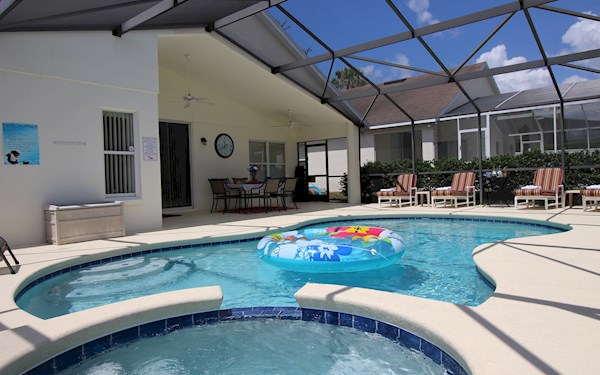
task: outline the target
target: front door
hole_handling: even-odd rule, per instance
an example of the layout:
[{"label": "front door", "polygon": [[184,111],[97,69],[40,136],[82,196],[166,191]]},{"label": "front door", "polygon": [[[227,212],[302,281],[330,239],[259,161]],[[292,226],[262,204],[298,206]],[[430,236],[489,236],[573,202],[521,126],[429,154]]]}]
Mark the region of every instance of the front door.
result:
[{"label": "front door", "polygon": [[162,208],[167,209],[191,207],[191,181],[189,135],[189,125],[187,124],[164,122],[159,122],[160,151],[162,194]]}]

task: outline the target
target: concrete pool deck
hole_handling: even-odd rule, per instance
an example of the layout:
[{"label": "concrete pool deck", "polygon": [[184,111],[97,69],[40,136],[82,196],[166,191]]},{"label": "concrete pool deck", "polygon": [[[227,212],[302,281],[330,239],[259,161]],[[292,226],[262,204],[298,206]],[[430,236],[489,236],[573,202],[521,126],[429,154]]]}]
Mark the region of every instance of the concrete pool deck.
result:
[{"label": "concrete pool deck", "polygon": [[[151,296],[101,307],[46,320],[39,319],[19,309],[13,299],[18,290],[39,277],[70,265],[151,248],[170,242],[211,242],[226,237],[242,237],[250,233],[273,231],[312,220],[380,215],[422,214],[491,216],[545,221],[573,226],[573,230],[558,234],[509,240],[480,246],[473,251],[475,261],[482,272],[496,283],[496,290],[492,297],[479,306],[470,307],[379,291],[332,285],[307,284],[295,295],[301,307],[338,311],[365,316],[401,327],[435,344],[452,356],[472,374],[590,374],[600,372],[600,211],[583,212],[579,206],[569,209],[515,209],[511,207],[467,207],[457,208],[405,207],[379,207],[375,204],[356,206],[331,203],[299,203],[300,209],[279,212],[247,214],[194,213],[163,219],[163,230],[129,235],[125,237],[58,246],[46,245],[12,249],[20,262],[15,276],[2,264],[0,268],[0,360],[0,374],[10,374],[23,372],[76,345],[133,323],[125,318],[134,315],[139,323],[159,317],[212,309],[220,304],[220,288],[179,291],[175,297]],[[96,330],[84,330],[93,325]]]}]

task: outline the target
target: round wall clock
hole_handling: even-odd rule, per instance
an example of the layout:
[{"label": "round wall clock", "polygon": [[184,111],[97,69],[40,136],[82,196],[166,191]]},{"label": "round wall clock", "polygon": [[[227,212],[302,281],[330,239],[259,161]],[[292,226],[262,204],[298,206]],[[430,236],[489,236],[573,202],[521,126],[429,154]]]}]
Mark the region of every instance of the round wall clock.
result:
[{"label": "round wall clock", "polygon": [[232,138],[228,134],[222,133],[216,137],[215,142],[215,149],[217,153],[221,157],[226,158],[232,155],[234,148],[234,144]]}]

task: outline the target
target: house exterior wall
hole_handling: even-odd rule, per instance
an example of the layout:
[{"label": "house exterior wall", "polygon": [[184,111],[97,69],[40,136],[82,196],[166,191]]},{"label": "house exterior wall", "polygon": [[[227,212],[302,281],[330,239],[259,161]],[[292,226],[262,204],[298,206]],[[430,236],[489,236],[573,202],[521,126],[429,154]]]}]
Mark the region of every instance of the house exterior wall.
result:
[{"label": "house exterior wall", "polygon": [[133,113],[137,131],[135,135],[136,146],[137,196],[125,201],[125,224],[127,233],[161,228],[160,162],[156,161],[142,161],[142,137],[158,138],[158,113],[157,109],[158,75],[156,37],[154,32],[131,32],[124,38],[117,38],[106,32],[45,32],[41,33],[0,33],[0,123],[34,124],[38,126],[40,165],[6,165],[0,162],[0,196],[3,213],[0,217],[0,234],[13,246],[36,244],[44,242],[44,207],[49,204],[75,204],[108,201],[105,195],[102,110],[115,110]]}]

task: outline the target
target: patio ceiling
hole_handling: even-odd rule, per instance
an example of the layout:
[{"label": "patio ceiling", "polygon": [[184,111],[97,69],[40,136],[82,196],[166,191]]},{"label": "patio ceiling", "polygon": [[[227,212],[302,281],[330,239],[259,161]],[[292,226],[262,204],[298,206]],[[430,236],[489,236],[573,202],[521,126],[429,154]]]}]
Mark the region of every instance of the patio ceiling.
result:
[{"label": "patio ceiling", "polygon": [[[282,1],[230,0],[226,1],[192,0],[89,0],[48,2],[43,0],[0,0],[0,32],[62,30],[106,30],[124,38],[130,30],[194,28],[204,28],[227,39],[260,61],[274,74],[286,77],[357,125],[369,125],[369,113],[377,101],[385,100],[402,118],[410,121],[423,120],[420,114],[407,112],[397,94],[417,89],[454,85],[464,104],[460,112],[482,112],[487,110],[486,101],[467,89],[471,80],[497,78],[509,73],[527,72],[535,68],[543,71],[549,83],[547,92],[543,97],[544,104],[561,102],[569,87],[560,84],[558,77],[561,71],[583,72],[600,77],[597,64],[590,64],[591,59],[600,59],[600,49],[593,45],[573,51],[552,51],[547,47],[552,39],[552,25],[556,17],[600,23],[600,16],[571,8],[569,0],[493,0],[462,7],[457,5],[452,14],[440,15],[441,20],[424,25],[419,24],[403,2],[396,0],[383,0],[377,3],[369,2],[369,14],[376,14],[375,19],[368,19],[357,9],[328,8],[330,2],[292,0]],[[467,69],[490,42],[510,28],[520,28],[536,58],[483,69],[471,70]],[[462,46],[462,40],[458,40],[453,47],[464,51],[464,58],[458,62],[450,61],[435,37],[445,33],[468,34],[471,27],[485,25],[488,31],[480,36],[478,45]],[[421,77],[410,84],[387,85],[358,67],[364,62]],[[340,91],[331,84],[333,73],[347,67],[368,82],[361,90]],[[412,64],[393,62],[376,57],[379,50],[399,51],[417,45],[422,55],[410,61],[426,61]],[[330,12],[327,22],[340,22],[340,27],[320,28],[319,23]],[[377,29],[377,20],[385,18],[395,26],[384,30]],[[297,11],[303,6],[318,6],[310,16]],[[344,29],[342,17],[355,21],[353,30]],[[278,41],[266,43],[260,33],[266,32]],[[358,109],[350,102],[358,99],[368,102]],[[598,90],[592,90],[585,98],[600,97]],[[338,42],[331,33],[345,36],[344,42]],[[522,101],[529,106],[536,102]]]}]

